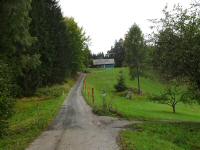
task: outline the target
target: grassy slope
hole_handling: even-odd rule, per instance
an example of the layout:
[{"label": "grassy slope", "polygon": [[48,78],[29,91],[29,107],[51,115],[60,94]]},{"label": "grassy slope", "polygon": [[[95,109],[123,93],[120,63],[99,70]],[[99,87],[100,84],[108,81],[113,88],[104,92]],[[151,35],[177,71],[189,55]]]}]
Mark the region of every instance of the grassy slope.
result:
[{"label": "grassy slope", "polygon": [[[145,96],[135,96],[134,100],[128,100],[125,98],[117,95],[114,91],[114,85],[117,81],[117,77],[118,75],[119,69],[114,69],[112,70],[96,70],[91,72],[93,73],[88,74],[87,79],[87,87],[95,87],[95,107],[100,108],[102,107],[102,98],[101,93],[102,89],[106,90],[107,94],[106,101],[112,101],[113,107],[124,117],[129,119],[152,120],[168,120],[191,121],[195,121],[200,122],[200,106],[191,105],[177,104],[177,114],[170,113],[172,112],[171,107],[166,105],[149,102],[146,95],[151,94],[159,94],[163,90],[165,85],[160,83],[157,79],[143,78],[141,80],[141,85],[144,95]],[[137,84],[135,80],[133,81],[129,79],[128,73],[128,69],[123,69],[125,76],[127,85],[130,87],[136,87]],[[91,104],[91,99],[87,99],[88,103]]]},{"label": "grassy slope", "polygon": [[38,97],[26,98],[18,100],[15,107],[15,114],[10,118],[9,123],[9,131],[8,136],[1,139],[0,140],[0,149],[7,150],[22,150],[26,148],[30,142],[38,136],[44,129],[48,127],[48,126],[56,115],[66,96],[70,89],[74,83],[74,80],[70,80],[69,82],[63,85],[58,85],[52,88],[55,89],[64,89],[65,93],[59,96],[50,98],[45,97],[48,95]]},{"label": "grassy slope", "polygon": [[[102,108],[102,101],[101,90],[103,89],[107,91],[106,101],[112,101],[114,109],[116,109],[121,116],[130,119],[149,120],[142,124],[132,126],[128,129],[121,132],[120,137],[120,143],[122,150],[188,150],[200,150],[200,145],[199,141],[200,137],[200,106],[190,105],[178,104],[177,109],[177,113],[173,115],[171,108],[166,105],[149,102],[146,95],[151,94],[158,94],[164,89],[165,85],[161,83],[154,77],[141,79],[142,89],[145,96],[137,96],[132,100],[128,100],[116,94],[113,87],[117,80],[117,76],[120,69],[116,69],[112,70],[92,70],[92,73],[87,76],[87,87],[95,87],[95,104],[93,105],[90,98],[89,100],[85,95],[87,101],[92,107],[100,109]],[[128,69],[123,69],[126,77],[126,82],[129,87],[136,87],[137,83],[134,81],[129,80],[128,73]],[[170,121],[188,121],[186,122],[178,123],[174,123],[160,122],[161,120]]]},{"label": "grassy slope", "polygon": [[198,123],[147,123],[145,124],[133,125],[130,129],[125,131],[121,132],[121,145],[123,150],[175,150],[199,150],[200,148],[200,141],[199,143],[200,135],[200,127]]}]

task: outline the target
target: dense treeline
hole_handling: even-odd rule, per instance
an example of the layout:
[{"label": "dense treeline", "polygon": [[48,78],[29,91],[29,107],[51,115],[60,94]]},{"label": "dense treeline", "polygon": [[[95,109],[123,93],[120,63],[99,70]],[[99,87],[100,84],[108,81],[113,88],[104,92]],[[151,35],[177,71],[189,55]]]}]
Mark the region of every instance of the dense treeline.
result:
[{"label": "dense treeline", "polygon": [[95,59],[102,59],[106,58],[106,55],[102,52],[100,52],[96,54],[92,54],[92,58]]},{"label": "dense treeline", "polygon": [[[124,38],[123,40],[122,38],[120,39],[115,41],[114,45],[111,48],[104,57],[105,58],[114,58],[115,62],[115,66],[118,67],[128,66],[129,64],[129,62],[127,62],[129,56],[126,50],[125,42],[128,41]],[[148,65],[149,67],[151,63],[152,65],[152,55],[154,48],[155,50],[154,46],[149,45],[145,44],[148,42],[144,40],[146,39],[143,39],[142,41],[146,50],[145,55],[144,53],[145,59],[142,60],[145,61],[145,64],[150,64]],[[140,27],[136,24],[134,25],[138,27],[139,29]],[[143,36],[142,30],[141,32],[141,36]],[[127,34],[130,32],[129,30]],[[131,29],[133,26],[130,28]],[[98,53],[97,55],[99,55]]]},{"label": "dense treeline", "polygon": [[112,46],[110,50],[107,52],[107,56],[110,58],[114,58],[115,60],[115,66],[117,67],[121,67],[123,66],[125,62],[124,63],[125,59],[125,54],[124,41],[125,40],[121,39],[117,41],[116,40],[114,46]]},{"label": "dense treeline", "polygon": [[35,39],[30,35],[29,30],[30,19],[29,14],[31,4],[31,0],[21,0],[17,2],[9,0],[9,1],[4,0],[0,2],[0,41],[0,69],[1,67],[0,80],[1,83],[0,86],[0,135],[4,134],[2,130],[7,126],[6,119],[10,116],[13,103],[13,98],[17,93],[20,85],[16,84],[20,82],[17,80],[25,74],[23,74],[29,65],[31,68],[35,66],[32,65],[32,59],[29,54],[28,51]]},{"label": "dense treeline", "polygon": [[37,88],[44,86],[63,82],[68,77],[75,74],[88,65],[90,51],[87,44],[88,40],[82,28],[79,27],[73,18],[64,18],[59,7],[57,0],[20,0],[16,1],[8,0],[2,0],[0,3],[0,74],[0,136],[4,133],[1,129],[6,126],[6,121],[12,111],[12,107],[16,96],[31,96]]}]

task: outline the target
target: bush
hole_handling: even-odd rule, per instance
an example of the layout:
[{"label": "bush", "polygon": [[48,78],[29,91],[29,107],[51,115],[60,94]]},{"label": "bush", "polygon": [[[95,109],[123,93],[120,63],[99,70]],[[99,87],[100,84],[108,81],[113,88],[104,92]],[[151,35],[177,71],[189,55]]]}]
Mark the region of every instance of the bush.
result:
[{"label": "bush", "polygon": [[81,71],[84,73],[90,73],[90,69],[86,68]]},{"label": "bush", "polygon": [[122,92],[126,90],[127,88],[126,84],[125,83],[124,75],[122,71],[120,71],[119,74],[118,81],[116,85],[114,87],[117,92]]},{"label": "bush", "polygon": [[1,61],[0,62],[0,136],[4,136],[2,135],[6,134],[7,129],[8,125],[7,119],[11,116],[13,108],[14,102],[13,96],[14,98],[13,91],[13,82],[11,82],[11,73],[9,68],[8,65],[7,65]]},{"label": "bush", "polygon": [[41,97],[45,97],[52,98],[58,97],[65,93],[66,89],[64,85],[56,85],[52,86],[49,86],[42,88],[37,89],[36,94],[35,92],[35,96]]}]

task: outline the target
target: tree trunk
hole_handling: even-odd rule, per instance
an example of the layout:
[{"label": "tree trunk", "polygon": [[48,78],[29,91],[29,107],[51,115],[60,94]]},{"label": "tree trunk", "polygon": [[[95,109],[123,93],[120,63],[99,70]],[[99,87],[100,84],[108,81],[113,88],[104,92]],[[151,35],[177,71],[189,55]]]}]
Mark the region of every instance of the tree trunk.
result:
[{"label": "tree trunk", "polygon": [[173,111],[173,113],[176,113],[176,105],[172,105]]},{"label": "tree trunk", "polygon": [[140,81],[139,68],[137,65],[137,73],[138,85],[138,95],[140,95],[141,94]]}]

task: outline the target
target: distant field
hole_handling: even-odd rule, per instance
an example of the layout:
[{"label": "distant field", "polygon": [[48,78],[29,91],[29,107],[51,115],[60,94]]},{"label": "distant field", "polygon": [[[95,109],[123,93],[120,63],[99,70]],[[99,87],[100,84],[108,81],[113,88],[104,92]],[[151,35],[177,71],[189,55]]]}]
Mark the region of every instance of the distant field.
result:
[{"label": "distant field", "polygon": [[4,137],[0,140],[0,150],[24,150],[28,145],[33,140],[45,129],[46,129],[51,122],[54,118],[63,102],[67,94],[74,83],[74,80],[69,80],[68,82],[62,85],[58,85],[51,87],[40,89],[40,90],[35,97],[19,99],[17,102],[15,106],[15,114],[10,118],[9,123],[9,127],[8,136]]},{"label": "distant field", "polygon": [[[95,89],[95,103],[91,106],[100,109],[102,108],[102,90],[105,90],[107,94],[106,100],[112,103],[114,109],[123,117],[128,119],[149,120],[160,120],[183,121],[191,121],[200,122],[200,106],[193,105],[177,104],[177,113],[175,114],[172,113],[171,107],[167,106],[168,105],[154,103],[149,101],[147,97],[148,94],[158,94],[164,89],[165,85],[158,80],[155,75],[149,74],[146,78],[142,77],[141,80],[141,86],[144,96],[139,96],[135,95],[135,97],[131,100],[129,100],[124,97],[117,95],[114,91],[114,85],[117,81],[118,74],[120,70],[123,70],[126,80],[128,87],[137,87],[136,79],[131,81],[128,73],[128,69],[126,68],[120,69],[118,68],[116,69],[99,70],[95,69],[90,71],[92,72],[88,74],[86,80],[88,87]],[[87,102],[92,105],[92,98],[88,99],[86,95]]]}]

